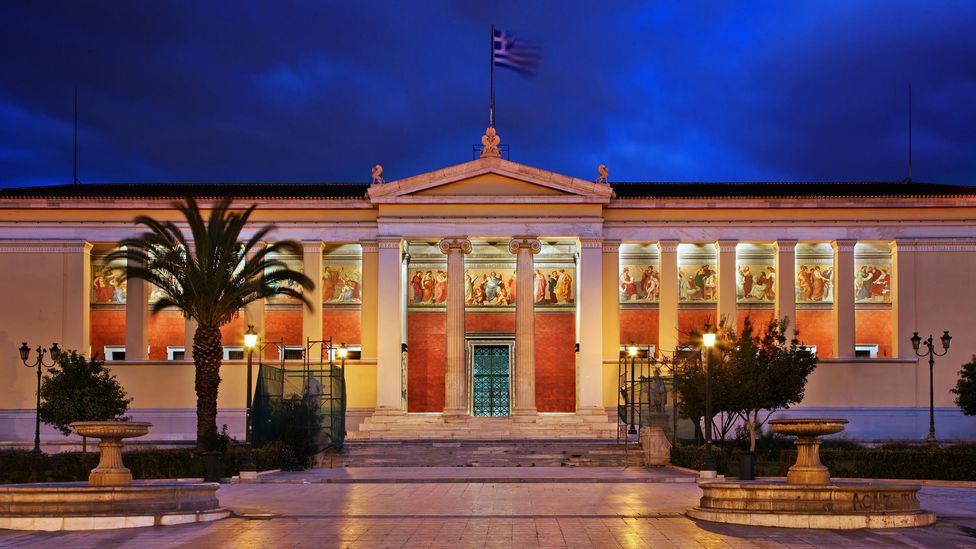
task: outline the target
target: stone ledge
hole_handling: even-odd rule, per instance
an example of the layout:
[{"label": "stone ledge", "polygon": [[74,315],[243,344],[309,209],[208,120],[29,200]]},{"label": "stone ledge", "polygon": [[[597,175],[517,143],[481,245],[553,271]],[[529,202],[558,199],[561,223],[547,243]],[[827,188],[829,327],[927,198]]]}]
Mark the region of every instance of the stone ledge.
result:
[{"label": "stone ledge", "polygon": [[715,510],[697,508],[687,511],[687,516],[694,519],[720,523],[784,528],[829,529],[906,528],[934,525],[936,518],[934,514],[922,511],[903,513],[875,514],[817,514],[795,513],[769,513],[728,510]]},{"label": "stone ledge", "polygon": [[220,520],[230,516],[230,510],[220,508],[207,511],[182,513],[118,515],[112,516],[104,515],[82,516],[0,516],[0,529],[39,531],[81,531],[175,525]]}]

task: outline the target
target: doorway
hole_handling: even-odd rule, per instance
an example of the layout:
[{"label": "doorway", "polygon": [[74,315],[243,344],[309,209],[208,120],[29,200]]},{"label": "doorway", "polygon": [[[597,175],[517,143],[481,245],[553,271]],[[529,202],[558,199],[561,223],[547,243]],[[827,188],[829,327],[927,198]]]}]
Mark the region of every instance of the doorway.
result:
[{"label": "doorway", "polygon": [[513,343],[501,341],[487,341],[485,342],[469,342],[469,354],[471,358],[472,416],[509,416],[511,397],[511,361],[513,354]]}]

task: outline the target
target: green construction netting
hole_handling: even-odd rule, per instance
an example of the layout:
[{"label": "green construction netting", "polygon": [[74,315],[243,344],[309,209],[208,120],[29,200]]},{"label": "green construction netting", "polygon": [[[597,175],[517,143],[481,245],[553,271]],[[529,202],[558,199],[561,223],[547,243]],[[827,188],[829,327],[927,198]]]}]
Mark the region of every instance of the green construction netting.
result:
[{"label": "green construction netting", "polygon": [[284,436],[283,429],[306,431],[308,435],[308,443],[317,452],[332,447],[341,450],[345,436],[346,391],[343,367],[325,362],[313,369],[305,366],[291,368],[287,365],[276,366],[267,364],[260,364],[252,407],[252,439],[254,447],[259,448]]}]

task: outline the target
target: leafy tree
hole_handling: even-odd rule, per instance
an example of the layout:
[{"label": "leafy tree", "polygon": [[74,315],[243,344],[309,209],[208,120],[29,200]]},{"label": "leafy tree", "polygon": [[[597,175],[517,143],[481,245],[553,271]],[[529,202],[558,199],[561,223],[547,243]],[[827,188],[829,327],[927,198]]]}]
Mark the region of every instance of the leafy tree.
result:
[{"label": "leafy tree", "polygon": [[761,334],[755,334],[751,323],[747,317],[738,340],[738,345],[731,358],[731,366],[739,385],[736,405],[739,415],[748,429],[750,442],[750,452],[755,452],[756,432],[775,410],[787,408],[802,401],[807,380],[817,365],[817,357],[804,349],[796,338],[787,339],[788,319],[770,320]]},{"label": "leafy tree", "polygon": [[973,355],[971,361],[963,366],[959,373],[959,377],[955,386],[952,391],[956,396],[955,402],[962,410],[965,415],[976,415],[976,355]]},{"label": "leafy tree", "polygon": [[241,235],[257,205],[251,206],[242,211],[231,211],[231,199],[222,199],[212,204],[208,221],[204,219],[199,206],[193,198],[172,205],[183,215],[193,241],[192,247],[181,229],[174,222],[157,220],[147,216],[138,216],[134,222],[147,228],[146,232],[136,237],[120,240],[118,249],[109,254],[108,261],[126,261],[125,276],[148,281],[162,291],[164,296],[152,306],[153,314],[172,306],[182,310],[184,315],[195,320],[198,325],[194,336],[192,353],[195,369],[195,390],[197,397],[197,449],[211,449],[217,438],[217,400],[223,349],[220,328],[229,322],[249,303],[277,295],[285,295],[297,299],[311,309],[311,304],[301,291],[314,288],[314,283],[304,274],[290,269],[278,256],[302,253],[300,244],[290,240],[261,245],[275,226],[266,225],[254,232],[248,240],[242,242]]},{"label": "leafy tree", "polygon": [[102,361],[90,360],[75,351],[61,352],[56,365],[45,374],[41,390],[41,404],[38,411],[41,421],[54,427],[67,436],[71,433],[70,423],[78,421],[104,421],[120,418],[125,414],[132,399],[128,398],[122,387]]}]

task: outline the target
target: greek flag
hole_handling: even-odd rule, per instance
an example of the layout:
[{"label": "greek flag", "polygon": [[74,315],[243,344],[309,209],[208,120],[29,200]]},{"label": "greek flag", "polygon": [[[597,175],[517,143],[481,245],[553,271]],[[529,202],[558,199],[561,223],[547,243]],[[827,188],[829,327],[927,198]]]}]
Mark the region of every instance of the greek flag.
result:
[{"label": "greek flag", "polygon": [[497,66],[509,68],[525,76],[530,76],[534,74],[537,64],[541,57],[541,51],[539,47],[518,39],[512,34],[501,31],[493,28],[493,63]]}]

